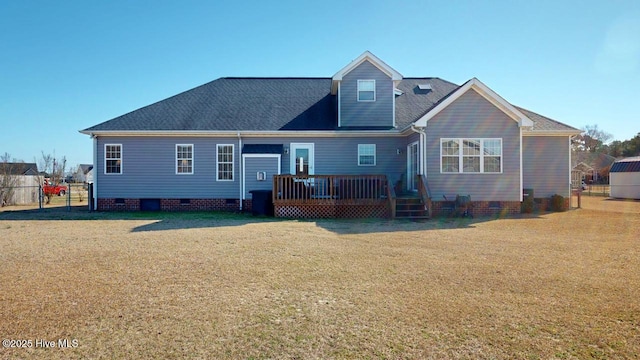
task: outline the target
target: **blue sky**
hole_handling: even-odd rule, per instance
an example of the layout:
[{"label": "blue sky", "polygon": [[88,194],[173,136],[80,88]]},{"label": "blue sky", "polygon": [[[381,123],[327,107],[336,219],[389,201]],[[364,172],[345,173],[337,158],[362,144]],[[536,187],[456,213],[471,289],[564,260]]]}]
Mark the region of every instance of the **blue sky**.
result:
[{"label": "blue sky", "polygon": [[578,128],[595,124],[619,140],[630,139],[640,131],[640,117],[634,107],[640,102],[640,1],[308,1],[58,1],[0,0],[0,152],[28,162],[40,157],[41,151],[67,157],[69,166],[92,162],[92,141],[81,130],[223,76],[292,77],[329,77],[367,49],[407,77],[435,76],[460,84],[475,76],[508,101]]}]

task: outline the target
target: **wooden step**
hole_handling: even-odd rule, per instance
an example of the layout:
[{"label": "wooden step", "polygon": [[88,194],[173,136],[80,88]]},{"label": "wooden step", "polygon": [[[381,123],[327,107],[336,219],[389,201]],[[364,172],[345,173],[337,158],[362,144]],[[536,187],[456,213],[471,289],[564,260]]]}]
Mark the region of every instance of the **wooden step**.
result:
[{"label": "wooden step", "polygon": [[417,197],[400,197],[396,199],[396,218],[401,219],[428,219],[428,209],[425,209],[425,205],[423,203],[421,198]]}]

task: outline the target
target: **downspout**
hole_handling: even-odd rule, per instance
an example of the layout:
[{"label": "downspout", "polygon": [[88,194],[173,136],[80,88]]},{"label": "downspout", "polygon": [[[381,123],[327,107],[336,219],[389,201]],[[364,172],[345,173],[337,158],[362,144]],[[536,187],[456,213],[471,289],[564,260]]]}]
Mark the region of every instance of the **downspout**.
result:
[{"label": "downspout", "polygon": [[98,177],[100,173],[98,166],[98,139],[96,135],[90,134],[93,139],[93,178],[93,198],[90,200],[93,201],[93,210],[96,211],[98,210],[98,191],[97,193],[98,185]]},{"label": "downspout", "polygon": [[239,201],[239,210],[242,211],[243,209],[244,191],[243,193],[244,183],[244,179],[242,171],[242,140],[240,132],[238,130],[237,134],[238,140],[238,149],[239,157],[238,155],[239,163],[238,169],[239,175],[239,196],[240,194]]},{"label": "downspout", "polygon": [[571,144],[573,139],[576,135],[573,135],[569,136],[569,144],[568,148],[569,154],[569,208],[571,208],[572,196],[573,195],[572,190],[572,148]]},{"label": "downspout", "polygon": [[419,171],[421,175],[426,176],[426,133],[425,128],[419,128],[412,124],[411,129],[412,131],[419,134],[419,140],[420,158],[419,167],[420,167]]},{"label": "downspout", "polygon": [[523,131],[522,126],[519,126],[519,160],[520,182],[520,202],[524,202],[523,192],[524,192],[523,188],[524,184],[523,179],[523,171],[524,173],[523,164]]},{"label": "downspout", "polygon": [[338,128],[342,127],[341,126],[341,82],[342,81],[338,82],[337,91],[337,102],[338,120]]},{"label": "downspout", "polygon": [[[427,181],[426,176],[426,138],[426,126],[421,128],[416,127],[413,123],[411,126],[411,130],[419,134],[419,139],[420,173],[422,176],[424,181]],[[426,210],[429,217],[431,217],[433,213],[433,206],[432,202],[431,195],[428,185],[424,184],[426,185],[425,192],[426,190],[426,201],[424,205]]]}]

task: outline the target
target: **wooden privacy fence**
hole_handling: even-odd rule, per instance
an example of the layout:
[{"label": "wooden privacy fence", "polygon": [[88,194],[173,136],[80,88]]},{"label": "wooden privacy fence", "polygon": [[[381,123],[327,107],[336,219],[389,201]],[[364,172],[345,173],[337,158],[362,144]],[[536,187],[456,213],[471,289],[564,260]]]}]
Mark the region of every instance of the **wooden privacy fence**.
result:
[{"label": "wooden privacy fence", "polygon": [[385,175],[311,175],[307,176],[285,175],[275,175],[273,181],[273,200],[276,216],[285,217],[390,217],[390,196],[388,182]]}]

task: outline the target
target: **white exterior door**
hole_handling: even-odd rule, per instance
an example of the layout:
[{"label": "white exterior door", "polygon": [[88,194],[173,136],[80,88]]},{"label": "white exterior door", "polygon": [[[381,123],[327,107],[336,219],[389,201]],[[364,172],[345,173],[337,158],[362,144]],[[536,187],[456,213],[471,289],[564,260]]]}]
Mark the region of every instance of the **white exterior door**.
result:
[{"label": "white exterior door", "polygon": [[417,191],[416,177],[419,173],[419,147],[418,142],[414,142],[407,146],[407,191]]},{"label": "white exterior door", "polygon": [[314,174],[314,143],[290,143],[290,173],[294,175],[298,175],[302,176]]}]

